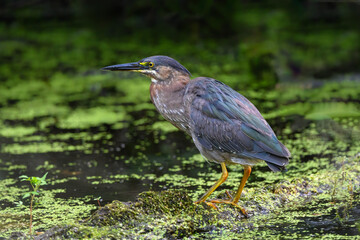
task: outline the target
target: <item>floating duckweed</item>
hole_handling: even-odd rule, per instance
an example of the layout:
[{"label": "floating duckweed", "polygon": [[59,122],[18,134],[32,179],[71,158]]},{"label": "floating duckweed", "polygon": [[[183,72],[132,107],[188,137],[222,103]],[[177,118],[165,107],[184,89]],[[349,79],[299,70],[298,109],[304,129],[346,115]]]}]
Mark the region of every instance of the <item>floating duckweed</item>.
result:
[{"label": "floating duckweed", "polygon": [[10,127],[2,126],[0,130],[0,135],[6,137],[22,137],[33,134],[34,133],[38,130],[37,129],[33,127],[18,126],[14,127]]},{"label": "floating duckweed", "polygon": [[2,108],[0,110],[0,118],[4,119],[17,120],[31,120],[37,117],[43,117],[51,115],[62,116],[69,112],[69,108],[65,106],[61,106],[54,104],[56,103],[49,102],[43,99],[35,99],[31,101],[21,102],[17,103],[15,106]]},{"label": "floating duckweed", "polygon": [[166,134],[167,133],[177,131],[179,130],[173,126],[173,125],[166,121],[157,121],[159,122],[155,122],[152,126],[153,130],[159,130]]},{"label": "floating duckweed", "polygon": [[102,124],[112,124],[121,121],[125,120],[126,116],[123,112],[116,112],[110,109],[106,109],[98,107],[94,108],[86,109],[80,109],[71,113],[67,118],[62,119],[58,124],[60,128],[79,128],[84,129],[95,126],[98,126]]},{"label": "floating duckweed", "polygon": [[86,149],[90,149],[93,145],[90,143],[86,143],[82,145],[76,145],[78,146],[70,145],[69,145],[63,142],[54,142],[50,143],[44,142],[39,142],[41,143],[21,144],[16,143],[12,144],[8,144],[3,146],[2,151],[6,153],[16,154],[33,153],[59,152],[70,151],[77,151]]},{"label": "floating duckweed", "polygon": [[[72,74],[58,73],[52,74],[45,82],[41,73],[29,70],[30,80],[0,88],[0,135],[5,140],[1,146],[1,152],[5,157],[0,162],[2,172],[18,173],[28,170],[43,171],[47,169],[59,176],[69,176],[50,181],[51,187],[56,188],[61,184],[73,186],[78,184],[80,178],[85,179],[84,189],[76,194],[87,191],[106,192],[111,192],[111,199],[118,193],[107,190],[111,184],[122,187],[135,182],[144,187],[158,190],[171,188],[185,191],[145,192],[139,196],[137,201],[125,203],[115,202],[102,208],[86,223],[73,223],[76,218],[86,218],[95,206],[83,203],[95,198],[84,197],[77,201],[73,199],[56,199],[66,193],[64,188],[50,194],[60,194],[39,204],[40,218],[37,227],[42,231],[54,226],[70,238],[129,238],[168,239],[187,238],[238,239],[245,235],[251,239],[277,238],[280,232],[282,238],[295,239],[338,237],[339,235],[312,233],[303,225],[312,221],[323,222],[318,217],[333,217],[343,225],[358,199],[359,185],[359,159],[355,157],[360,153],[359,94],[358,81],[323,82],[316,88],[309,83],[302,83],[298,86],[281,84],[274,90],[247,90],[241,92],[251,99],[269,121],[282,142],[291,149],[292,157],[286,173],[272,173],[264,163],[255,166],[239,203],[250,212],[250,217],[246,222],[240,213],[230,206],[220,204],[217,212],[204,206],[191,204],[200,196],[220,177],[221,170],[218,164],[210,164],[199,154],[192,155],[196,148],[178,139],[177,129],[161,118],[150,101],[148,92],[149,80],[129,74],[102,75],[96,70],[90,70],[87,62],[82,68],[86,73]],[[7,214],[0,213],[1,229],[14,229],[25,232],[26,226],[23,207],[15,205],[24,189],[15,187],[16,182],[1,180],[0,204]],[[74,34],[58,34],[55,39],[41,32],[31,35],[31,41],[58,46],[66,38],[70,48],[75,47],[84,53],[83,43],[94,38],[90,31],[84,30]],[[236,191],[243,173],[242,166],[229,166],[229,178],[211,197],[224,198],[226,188],[232,195]],[[5,54],[11,56],[15,50],[25,51],[27,60],[37,58],[37,52],[24,41],[5,40],[0,43]],[[217,75],[235,86],[240,86],[246,77],[230,73]],[[28,62],[45,71],[59,68],[56,60]],[[138,43],[112,45],[123,50],[138,50]],[[225,64],[222,68],[232,73],[237,64]],[[71,55],[64,55],[61,61],[73,63]],[[28,39],[28,31],[24,29],[19,36]],[[59,165],[51,151],[62,157]],[[50,201],[59,201],[65,207],[60,211],[60,207]],[[85,207],[74,215],[72,207]],[[208,71],[207,65],[199,65],[200,71]],[[21,157],[28,162],[27,166],[18,163]],[[9,76],[16,78],[17,72],[8,72]],[[106,174],[100,175],[99,168],[105,169]],[[30,166],[38,160],[42,162],[37,166]],[[56,168],[63,164],[65,171]],[[103,44],[93,43],[103,49]],[[219,66],[211,71],[221,71]],[[40,60],[48,58],[40,54]],[[62,225],[71,222],[68,228]],[[312,219],[306,223],[303,219]],[[63,51],[67,54],[74,51]]]},{"label": "floating duckweed", "polygon": [[[251,218],[246,221],[240,220],[244,218],[238,210],[230,205],[218,205],[218,210],[213,210],[205,205],[196,205],[192,203],[192,199],[187,192],[172,190],[160,192],[145,192],[139,195],[135,202],[124,203],[117,201],[107,205],[94,213],[86,222],[67,225],[55,231],[49,230],[44,237],[53,238],[65,232],[73,238],[79,238],[85,231],[88,238],[95,238],[108,237],[109,233],[116,237],[125,236],[148,238],[155,236],[161,238],[174,238],[207,237],[223,239],[234,238],[240,238],[244,235],[255,238],[264,237],[271,237],[281,231],[283,237],[290,238],[294,237],[305,239],[309,236],[309,229],[300,227],[304,224],[312,224],[311,220],[304,223],[304,218],[308,219],[321,217],[325,218],[335,211],[338,215],[338,220],[332,220],[326,224],[339,224],[335,221],[345,221],[349,213],[347,209],[357,200],[355,192],[360,190],[360,181],[359,174],[360,170],[359,157],[339,158],[333,159],[339,164],[341,168],[324,169],[315,174],[309,174],[305,177],[289,179],[268,187],[264,186],[253,188],[248,188],[239,204],[246,208]],[[338,239],[339,235],[326,233],[318,236],[333,236]],[[146,222],[146,230],[143,229]]]}]

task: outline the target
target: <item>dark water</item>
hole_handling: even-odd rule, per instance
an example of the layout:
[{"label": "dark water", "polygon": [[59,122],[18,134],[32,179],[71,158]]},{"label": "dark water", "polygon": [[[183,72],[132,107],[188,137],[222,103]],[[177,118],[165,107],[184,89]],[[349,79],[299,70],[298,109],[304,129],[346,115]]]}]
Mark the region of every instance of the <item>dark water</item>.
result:
[{"label": "dark water", "polygon": [[[0,179],[12,178],[16,179],[23,174],[30,176],[41,176],[48,171],[49,184],[42,188],[47,189],[65,189],[65,192],[56,194],[56,198],[82,198],[89,195],[86,204],[97,205],[95,198],[100,197],[102,206],[114,200],[127,201],[134,201],[139,193],[149,190],[180,189],[194,193],[194,200],[209,187],[206,183],[212,183],[222,174],[219,165],[207,162],[200,157],[191,139],[183,133],[165,128],[154,128],[155,123],[163,122],[153,108],[139,111],[129,110],[125,113],[131,117],[131,121],[123,121],[124,127],[114,128],[112,124],[98,124],[98,126],[81,129],[67,129],[58,127],[56,123],[28,135],[17,137],[0,137],[1,146],[0,157]],[[339,155],[354,154],[357,148],[357,128],[358,119],[322,120],[310,120],[298,114],[293,114],[289,116],[272,118],[268,121],[277,134],[291,150],[294,156],[289,165],[287,172],[272,174],[265,164],[255,166],[245,188],[271,186],[292,177],[302,177],[330,166],[336,162],[332,159]],[[343,236],[354,236],[359,234],[360,205],[355,202],[346,212],[346,216],[341,216],[335,211],[319,216],[304,215],[291,220],[281,219],[276,223],[271,223],[258,227],[259,231],[271,230],[275,234],[289,235],[294,234],[318,236],[325,233]],[[237,187],[242,176],[242,166],[229,166],[229,179],[218,190],[219,194],[225,189],[232,190]],[[36,118],[30,121],[16,120],[6,120],[7,126],[23,126],[28,127],[39,125],[43,118]],[[86,100],[70,102],[73,108],[87,106]],[[15,207],[15,203],[5,200],[0,202],[0,208]],[[272,107],[263,107],[266,112],[276,111],[273,104]],[[66,145],[59,150],[52,151],[56,144]],[[24,188],[24,182],[16,182],[14,186]],[[35,148],[28,151],[23,150],[32,143]],[[20,145],[14,150],[8,150],[7,146]],[[309,207],[305,205],[303,211],[309,211]],[[258,103],[267,99],[257,99]]]},{"label": "dark water", "polygon": [[[187,159],[198,152],[189,137],[182,133],[177,131],[166,134],[166,138],[155,143],[157,138],[152,131],[135,131],[130,134],[131,128],[119,130],[114,130],[107,126],[103,126],[100,130],[111,134],[111,138],[97,140],[92,142],[94,146],[90,152],[78,151],[14,154],[1,153],[0,158],[5,162],[10,162],[14,165],[21,164],[26,166],[26,175],[35,175],[40,172],[36,167],[45,163],[56,166],[49,170],[50,180],[72,178],[64,183],[44,186],[44,189],[62,188],[67,189],[65,193],[56,194],[58,198],[81,197],[89,195],[94,197],[101,196],[101,205],[106,204],[114,200],[127,201],[134,201],[139,193],[150,189],[158,191],[174,187],[172,182],[157,182],[153,179],[141,178],[144,174],[154,174],[155,178],[160,177],[165,174],[175,165],[180,167],[182,159]],[[332,234],[344,236],[355,236],[360,234],[356,224],[359,224],[360,214],[360,205],[355,203],[345,216],[339,217],[339,213],[334,211],[327,215],[303,217],[294,219],[290,222],[283,220],[276,224],[259,227],[258,231],[269,231],[286,236],[296,234],[307,236],[318,236],[322,234]],[[205,169],[193,163],[179,169],[174,173],[187,177],[199,177],[199,173],[213,172],[221,174],[218,165],[207,163]],[[256,171],[267,171],[266,166],[260,166],[255,169],[247,185],[251,186],[265,179],[257,176]],[[15,178],[25,172],[22,170],[9,172],[4,170],[0,172],[2,178]],[[116,180],[111,177],[119,174],[131,176],[133,174],[140,177],[133,177]],[[93,176],[97,176],[96,180],[111,180],[111,183],[105,183],[93,184]],[[82,141],[70,139],[64,142],[73,145],[79,145]],[[54,129],[48,134],[58,134],[63,131],[59,129]],[[96,200],[90,200],[87,204],[97,204]],[[93,128],[94,133],[100,132],[99,128]],[[315,156],[309,156],[303,161],[308,161]],[[184,188],[191,191],[195,188],[189,186]],[[296,224],[292,224],[294,220],[300,221]],[[6,208],[9,204],[2,204]],[[209,180],[206,176],[202,178]],[[18,186],[24,184],[19,182]]]},{"label": "dark water", "polygon": [[[317,236],[318,237],[324,234],[333,234],[339,236],[360,236],[359,226],[360,222],[360,204],[357,202],[349,211],[345,213],[345,209],[340,210],[341,213],[334,211],[330,214],[326,215],[306,217],[300,217],[293,220],[297,220],[300,222],[296,224],[290,224],[286,222],[278,224],[275,226],[268,226],[266,227],[282,235],[287,235],[298,234],[305,237]],[[266,229],[260,228],[260,231]]]},{"label": "dark water", "polygon": [[[71,177],[77,178],[63,183],[58,183],[53,186],[44,186],[44,188],[66,188],[66,193],[57,195],[60,197],[81,197],[86,195],[101,196],[104,203],[110,202],[114,200],[127,201],[133,201],[139,193],[150,189],[157,190],[165,189],[168,187],[159,187],[160,183],[156,183],[150,180],[133,178],[127,179],[113,180],[113,183],[99,184],[94,185],[88,178],[90,176],[95,176],[101,179],[108,179],[112,176],[120,174],[125,175],[135,174],[140,176],[144,174],[153,174],[156,176],[160,176],[168,172],[168,169],[174,165],[178,165],[182,162],[177,158],[185,158],[195,154],[197,150],[190,139],[181,132],[173,132],[167,135],[165,140],[161,140],[158,144],[154,144],[154,137],[152,133],[143,131],[131,133],[131,139],[127,135],[131,129],[113,130],[108,126],[103,126],[101,130],[112,135],[111,139],[102,139],[95,141],[91,141],[94,145],[89,152],[79,151],[13,154],[0,153],[0,159],[13,165],[21,164],[26,166],[26,174],[30,176],[35,176],[39,175],[39,169],[36,168],[46,162],[49,165],[55,165],[54,172],[50,169],[49,173],[50,179],[65,179]],[[0,171],[1,178],[15,178],[20,175],[25,174],[25,170],[11,171]],[[195,176],[197,171],[196,166],[193,165],[194,169],[181,169],[181,174]],[[81,140],[67,140],[66,143],[70,145],[81,145]],[[57,134],[64,133],[59,129],[55,129],[47,134]],[[141,146],[141,150],[134,149],[134,146]],[[134,158],[131,162],[125,163],[129,158]],[[94,133],[98,133],[99,129],[93,128]],[[117,159],[120,155],[122,159]],[[22,182],[17,185],[21,186]],[[65,131],[68,133],[72,131]],[[45,171],[43,168],[41,172]]]}]

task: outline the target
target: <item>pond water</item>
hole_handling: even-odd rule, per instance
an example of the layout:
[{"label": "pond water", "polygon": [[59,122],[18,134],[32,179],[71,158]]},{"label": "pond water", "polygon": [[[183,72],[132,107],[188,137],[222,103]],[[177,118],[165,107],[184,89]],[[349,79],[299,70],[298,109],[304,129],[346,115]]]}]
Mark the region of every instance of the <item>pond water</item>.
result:
[{"label": "pond water", "polygon": [[[98,205],[96,198],[101,198],[102,205],[114,200],[134,201],[139,193],[149,190],[181,189],[187,191],[195,201],[220,175],[220,168],[218,164],[209,163],[200,156],[190,138],[163,120],[150,103],[148,90],[149,84],[148,79],[131,75],[96,74],[89,76],[79,76],[70,83],[58,76],[48,82],[34,81],[1,88],[0,129],[0,175],[2,191],[0,202],[2,212],[0,218],[9,219],[9,211],[23,216],[26,208],[18,202],[29,203],[21,197],[29,187],[18,179],[19,175],[41,176],[48,171],[48,185],[42,187],[54,204],[78,206],[81,214],[74,213],[76,217],[87,217]],[[263,163],[255,167],[245,188],[245,193],[257,189],[270,188],[283,182],[314,176],[327,170],[342,169],[342,162],[359,162],[360,142],[360,95],[359,80],[345,80],[322,83],[314,88],[307,85],[283,85],[272,91],[242,91],[262,112],[281,140],[290,150],[293,156],[286,172],[273,174]],[[302,209],[287,209],[276,221],[257,228],[269,229],[279,234],[316,234],[359,235],[359,206],[358,202],[359,180],[358,172],[349,172],[357,177],[341,179],[343,186],[351,187],[351,192],[341,187],[325,188],[321,182],[315,188],[337,193],[317,199],[314,203],[327,209],[320,212],[313,210],[313,205],[305,204]],[[215,192],[223,193],[224,189],[236,190],[242,176],[242,166],[229,166],[229,179]],[[54,225],[44,220],[39,226],[42,230]],[[18,219],[13,220],[2,226],[15,226]],[[52,214],[63,214],[66,210],[60,210]],[[335,203],[332,209],[328,208],[331,201]],[[286,218],[289,214],[294,215],[290,220]],[[345,215],[339,217],[339,211]]]},{"label": "pond water", "polygon": [[[34,144],[36,150],[36,145],[45,143],[49,145],[49,149],[44,153],[33,152],[20,154],[6,153],[1,153],[2,165],[1,177],[6,178],[15,178],[25,173],[31,176],[36,176],[49,170],[49,178],[67,180],[44,188],[65,188],[66,192],[58,195],[58,197],[81,197],[86,195],[101,196],[103,203],[110,202],[116,199],[123,201],[133,201],[140,192],[151,189],[158,190],[167,188],[164,186],[160,187],[160,183],[154,181],[156,177],[162,176],[175,167],[181,165],[181,158],[188,158],[197,152],[190,139],[180,132],[167,133],[165,140],[156,140],[154,135],[143,131],[119,130],[115,130],[108,126],[102,126],[101,130],[95,128],[80,135],[89,138],[86,144],[91,144],[86,151],[72,150],[67,150],[67,146],[82,146],[82,139],[73,139],[73,136],[79,136],[79,133],[70,131],[62,132],[58,129],[46,133],[54,136],[67,134],[70,139],[62,140],[49,140],[29,142],[16,141],[17,147],[21,149],[21,145]],[[187,175],[196,174],[196,169],[180,169],[175,172]],[[63,143],[65,147],[57,152],[50,151],[54,143],[59,144]],[[8,171],[8,163],[19,168]],[[93,135],[102,136],[97,139],[91,139]],[[15,142],[9,141],[6,146],[11,146]],[[126,136],[131,133],[132,137]]]}]

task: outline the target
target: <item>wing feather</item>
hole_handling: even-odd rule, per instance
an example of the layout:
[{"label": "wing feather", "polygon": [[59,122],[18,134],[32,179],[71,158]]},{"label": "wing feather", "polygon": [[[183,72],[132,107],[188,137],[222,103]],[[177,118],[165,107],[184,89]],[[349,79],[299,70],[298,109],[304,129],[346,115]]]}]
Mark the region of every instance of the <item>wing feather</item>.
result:
[{"label": "wing feather", "polygon": [[191,121],[190,123],[195,137],[202,146],[208,150],[218,150],[236,155],[240,157],[261,159],[270,163],[269,167],[274,171],[287,164],[290,153],[287,149],[278,139],[269,125],[254,105],[243,96],[224,84],[216,80],[208,78],[196,78],[188,84],[186,99]]}]

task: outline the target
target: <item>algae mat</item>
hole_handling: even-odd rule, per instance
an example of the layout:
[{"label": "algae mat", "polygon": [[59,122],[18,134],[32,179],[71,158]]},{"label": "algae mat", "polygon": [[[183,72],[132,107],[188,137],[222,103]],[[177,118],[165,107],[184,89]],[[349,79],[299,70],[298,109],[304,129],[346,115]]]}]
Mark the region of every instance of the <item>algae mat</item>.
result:
[{"label": "algae mat", "polygon": [[[311,88],[301,85],[283,85],[272,91],[249,91],[242,92],[257,105],[273,127],[279,137],[289,148],[293,156],[286,173],[271,173],[263,163],[255,167],[240,202],[251,215],[247,220],[235,209],[227,206],[219,206],[219,211],[191,204],[219,177],[220,171],[218,165],[208,163],[197,152],[190,139],[159,117],[149,101],[147,80],[129,75],[121,76],[131,81],[112,81],[120,76],[99,75],[73,77],[77,84],[67,82],[56,76],[48,83],[35,81],[2,89],[0,162],[2,178],[1,207],[1,236],[8,236],[12,232],[26,232],[28,221],[28,202],[20,197],[29,187],[19,182],[18,176],[23,174],[39,176],[49,171],[49,182],[38,199],[34,214],[34,228],[40,232],[58,226],[41,237],[58,236],[73,238],[116,238],[132,236],[137,239],[164,238],[241,238],[247,236],[281,238],[356,238],[359,233],[359,154],[360,150],[359,107],[360,93],[357,80],[328,82],[317,88]],[[223,197],[225,189],[232,191],[236,189],[243,170],[238,166],[230,166],[230,177],[216,193]],[[103,199],[100,208],[95,199]],[[151,189],[155,192],[145,192],[136,197],[140,193]],[[74,225],[74,219],[83,221]]]},{"label": "algae mat", "polygon": [[[283,143],[289,148],[293,156],[286,173],[271,173],[264,163],[256,166],[246,186],[241,202],[251,217],[246,219],[234,208],[220,205],[218,211],[191,204],[220,176],[220,166],[209,163],[201,157],[189,138],[161,118],[149,100],[149,80],[132,74],[102,74],[98,69],[114,61],[122,62],[138,58],[138,54],[150,55],[152,48],[138,50],[139,43],[109,43],[111,50],[88,31],[62,32],[55,38],[46,33],[1,29],[12,37],[0,43],[5,51],[0,51],[0,57],[8,61],[0,66],[2,84],[0,88],[0,214],[0,236],[18,238],[27,233],[29,220],[29,200],[21,198],[30,187],[19,181],[19,175],[40,176],[49,171],[48,181],[37,198],[34,213],[34,230],[45,233],[40,238],[52,237],[67,238],[133,238],[137,239],[216,238],[230,239],[253,238],[280,238],[297,239],[312,238],[357,239],[359,234],[359,217],[360,81],[358,74],[346,75],[330,80],[278,84],[274,89],[252,89],[244,76],[232,71],[237,65],[226,66],[227,72],[220,68],[212,69],[211,75],[233,87],[252,101],[261,111]],[[242,167],[230,166],[228,179],[212,197],[224,197],[226,190],[232,191],[236,189],[242,176]],[[197,64],[198,74],[210,74],[206,64]],[[194,62],[190,56],[180,61],[191,68]],[[227,54],[210,58],[220,61],[233,58]],[[160,44],[158,52],[167,52]],[[177,52],[173,54],[188,56],[192,55]],[[190,45],[184,49],[191,51],[194,47]],[[201,54],[209,56],[205,48]]]}]

